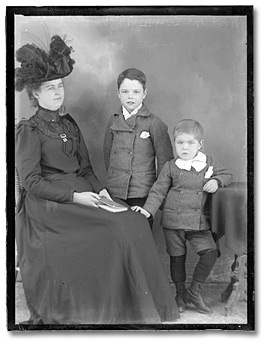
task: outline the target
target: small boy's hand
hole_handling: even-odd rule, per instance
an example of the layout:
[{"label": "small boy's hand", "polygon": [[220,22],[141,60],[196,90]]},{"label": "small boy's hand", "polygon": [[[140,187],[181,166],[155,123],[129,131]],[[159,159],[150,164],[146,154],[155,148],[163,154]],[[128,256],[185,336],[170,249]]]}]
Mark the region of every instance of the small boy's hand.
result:
[{"label": "small boy's hand", "polygon": [[136,212],[140,212],[142,214],[147,218],[149,218],[151,215],[149,212],[142,208],[138,206],[132,206],[131,209],[132,210]]},{"label": "small boy's hand", "polygon": [[215,193],[218,189],[218,184],[217,180],[213,179],[211,180],[209,180],[203,187],[203,191],[210,193]]}]

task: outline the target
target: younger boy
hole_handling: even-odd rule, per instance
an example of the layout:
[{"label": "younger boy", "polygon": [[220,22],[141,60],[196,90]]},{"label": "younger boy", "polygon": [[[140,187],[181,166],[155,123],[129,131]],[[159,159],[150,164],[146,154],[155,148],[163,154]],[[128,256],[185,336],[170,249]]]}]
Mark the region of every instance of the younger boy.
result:
[{"label": "younger boy", "polygon": [[[233,175],[226,169],[220,165],[211,157],[200,151],[203,143],[203,129],[200,123],[191,119],[185,119],[178,122],[174,129],[173,137],[177,158],[166,163],[151,190],[143,208],[137,206],[131,207],[135,211],[139,211],[147,217],[153,215],[164,202],[161,223],[163,227],[167,249],[170,259],[170,270],[172,279],[176,286],[176,301],[180,312],[186,311],[186,303],[190,302],[194,304],[198,311],[202,313],[212,313],[211,309],[204,301],[200,294],[201,286],[206,280],[217,258],[218,252],[210,229],[209,204],[208,193],[215,193],[219,187],[225,187],[232,182]],[[186,290],[185,286],[186,274],[185,265],[187,248],[186,243],[187,239],[200,257],[195,269],[190,287]]]},{"label": "younger boy", "polygon": [[[137,205],[143,206],[150,190],[165,162],[173,158],[173,152],[171,142],[167,130],[167,125],[158,117],[150,112],[143,102],[147,94],[146,83],[146,77],[143,72],[135,68],[129,68],[120,74],[117,81],[118,94],[121,104],[120,110],[111,117],[108,123],[104,141],[104,159],[107,172],[106,181],[106,187],[111,195],[121,199],[131,206]],[[149,224],[152,226],[152,219]]]}]

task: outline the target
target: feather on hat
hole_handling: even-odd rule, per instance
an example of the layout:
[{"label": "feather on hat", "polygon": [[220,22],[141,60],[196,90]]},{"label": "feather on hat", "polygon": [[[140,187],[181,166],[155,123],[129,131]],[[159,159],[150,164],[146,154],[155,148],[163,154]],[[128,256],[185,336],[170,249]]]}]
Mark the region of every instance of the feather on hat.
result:
[{"label": "feather on hat", "polygon": [[68,75],[72,72],[75,61],[70,56],[73,47],[68,47],[59,35],[55,35],[51,38],[50,49],[48,53],[34,44],[27,44],[23,46],[16,51],[16,58],[19,63],[21,63],[21,67],[15,68],[15,91],[22,91],[26,85],[33,83],[40,83],[56,79],[62,78]]}]

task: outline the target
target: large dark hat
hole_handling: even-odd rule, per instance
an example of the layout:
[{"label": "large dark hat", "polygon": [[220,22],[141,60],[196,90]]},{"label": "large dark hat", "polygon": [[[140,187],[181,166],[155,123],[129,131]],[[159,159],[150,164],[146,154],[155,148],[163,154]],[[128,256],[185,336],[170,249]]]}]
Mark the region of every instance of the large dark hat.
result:
[{"label": "large dark hat", "polygon": [[15,91],[22,91],[26,85],[33,83],[40,83],[56,79],[62,78],[68,75],[72,72],[75,61],[71,59],[70,54],[72,51],[72,47],[68,47],[61,37],[57,35],[55,35],[51,38],[50,49],[48,53],[34,44],[26,44],[16,51],[16,58],[19,63],[21,63],[21,67],[15,69]]}]

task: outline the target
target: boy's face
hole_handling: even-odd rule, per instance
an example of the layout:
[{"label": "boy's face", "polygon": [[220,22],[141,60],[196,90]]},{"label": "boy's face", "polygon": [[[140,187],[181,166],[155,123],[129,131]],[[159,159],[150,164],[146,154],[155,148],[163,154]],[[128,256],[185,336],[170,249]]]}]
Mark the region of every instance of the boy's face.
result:
[{"label": "boy's face", "polygon": [[118,91],[118,95],[120,99],[122,106],[124,106],[127,110],[130,113],[140,105],[143,101],[146,95],[147,91],[148,90],[144,90],[142,84],[137,80],[131,80],[127,78],[125,78],[121,84]]},{"label": "boy's face", "polygon": [[180,159],[185,160],[189,160],[194,158],[197,154],[199,150],[200,150],[203,143],[203,140],[199,141],[195,138],[193,134],[192,134],[182,133],[184,134],[179,134],[175,139],[175,149],[177,154]]}]

